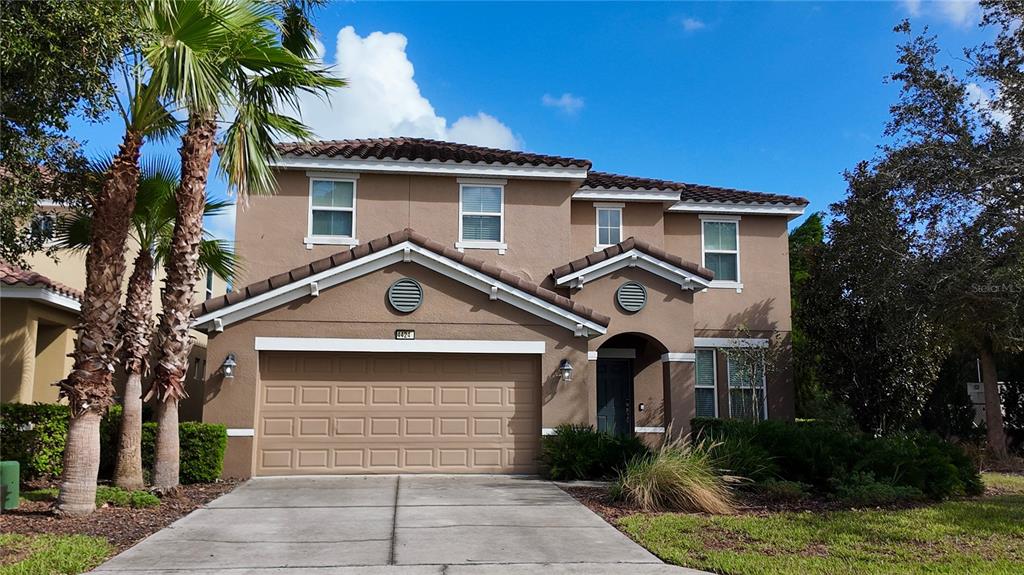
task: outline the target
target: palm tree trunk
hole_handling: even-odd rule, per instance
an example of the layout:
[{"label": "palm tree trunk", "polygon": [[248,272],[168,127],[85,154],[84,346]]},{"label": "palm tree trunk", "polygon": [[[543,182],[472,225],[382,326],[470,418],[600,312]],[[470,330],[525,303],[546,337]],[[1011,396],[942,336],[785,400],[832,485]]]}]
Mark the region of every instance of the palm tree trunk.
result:
[{"label": "palm tree trunk", "polygon": [[122,317],[123,340],[123,357],[127,378],[124,395],[117,460],[113,479],[116,486],[131,490],[144,488],[141,452],[142,409],[142,378],[147,370],[152,328],[152,290],[154,263],[153,254],[147,246],[142,246],[135,260]]},{"label": "palm tree trunk", "polygon": [[64,469],[56,510],[59,514],[80,515],[91,513],[95,508],[95,493],[99,467],[99,420],[114,400],[112,377],[118,344],[117,325],[125,266],[125,244],[137,193],[139,173],[138,160],[142,142],[141,135],[128,130],[110,169],[107,179],[96,197],[92,198],[94,212],[89,249],[86,262],[86,284],[77,331],[73,370],[58,384],[61,396],[68,398],[71,412],[64,458]]},{"label": "palm tree trunk", "polygon": [[215,144],[216,128],[214,113],[192,112],[189,118],[187,132],[182,136],[181,157],[181,182],[176,194],[177,216],[166,268],[167,276],[163,293],[160,325],[157,334],[161,357],[155,368],[154,388],[159,402],[173,405],[161,405],[161,411],[164,415],[160,417],[154,477],[154,487],[160,490],[170,489],[178,485],[177,402],[186,395],[184,382],[193,341],[189,331],[192,315],[193,294],[200,270],[198,263],[202,238],[206,185]]},{"label": "palm tree trunk", "polygon": [[990,343],[986,342],[981,348],[979,353],[981,366],[985,403],[988,452],[997,460],[1005,460],[1008,455],[1008,449],[1004,427],[1004,422],[1001,405],[1001,399],[999,390],[995,356]]}]

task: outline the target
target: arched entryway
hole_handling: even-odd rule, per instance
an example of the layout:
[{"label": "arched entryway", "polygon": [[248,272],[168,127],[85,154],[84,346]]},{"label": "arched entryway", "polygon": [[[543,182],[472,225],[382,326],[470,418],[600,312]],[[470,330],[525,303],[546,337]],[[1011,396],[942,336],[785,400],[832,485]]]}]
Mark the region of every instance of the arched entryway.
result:
[{"label": "arched entryway", "polygon": [[597,349],[597,379],[596,384],[597,406],[596,422],[599,430],[620,435],[630,435],[636,433],[659,433],[664,431],[665,420],[664,381],[661,358],[668,351],[662,343],[647,335],[639,333],[622,333],[609,338]]}]

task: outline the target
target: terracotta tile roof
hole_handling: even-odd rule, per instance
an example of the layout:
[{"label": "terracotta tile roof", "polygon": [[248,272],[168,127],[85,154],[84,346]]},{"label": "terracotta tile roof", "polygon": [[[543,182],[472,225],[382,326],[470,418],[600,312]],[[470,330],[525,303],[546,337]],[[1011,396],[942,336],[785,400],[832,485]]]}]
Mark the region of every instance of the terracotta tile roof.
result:
[{"label": "terracotta tile roof", "polygon": [[37,273],[17,267],[6,262],[0,261],[0,283],[11,286],[20,285],[31,287],[43,287],[64,296],[80,301],[82,300],[83,296],[82,292],[55,281],[47,277]]},{"label": "terracotta tile roof", "polygon": [[587,160],[506,150],[419,138],[396,137],[385,138],[283,143],[277,144],[277,151],[282,155],[297,157],[317,157],[359,159],[420,160],[428,161],[526,165],[541,166],[591,168],[591,162]]},{"label": "terracotta tile roof", "polygon": [[645,190],[664,190],[680,192],[681,201],[773,204],[807,205],[809,200],[799,197],[748,191],[646,178],[642,178],[590,171],[582,187],[598,189]]},{"label": "terracotta tile roof", "polygon": [[567,275],[574,273],[610,258],[634,249],[656,258],[708,280],[713,280],[714,272],[695,263],[685,260],[678,256],[669,253],[646,242],[631,237],[619,243],[611,246],[599,252],[593,253],[552,270],[551,276],[556,280]]},{"label": "terracotta tile roof", "polygon": [[225,295],[212,298],[194,307],[193,312],[197,317],[206,314],[288,284],[407,241],[462,264],[474,270],[513,286],[525,292],[603,326],[608,326],[610,317],[598,313],[588,307],[508,272],[500,267],[466,255],[451,247],[444,246],[408,228],[358,246],[312,262],[308,264],[254,283]]}]

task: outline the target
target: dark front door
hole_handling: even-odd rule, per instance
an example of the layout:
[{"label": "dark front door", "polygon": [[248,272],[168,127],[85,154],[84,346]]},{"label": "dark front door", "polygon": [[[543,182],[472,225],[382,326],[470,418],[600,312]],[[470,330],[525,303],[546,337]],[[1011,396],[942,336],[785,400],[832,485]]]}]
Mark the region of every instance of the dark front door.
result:
[{"label": "dark front door", "polygon": [[598,430],[621,435],[631,434],[633,428],[632,417],[632,396],[633,386],[632,361],[628,359],[599,359],[597,367],[597,412]]}]

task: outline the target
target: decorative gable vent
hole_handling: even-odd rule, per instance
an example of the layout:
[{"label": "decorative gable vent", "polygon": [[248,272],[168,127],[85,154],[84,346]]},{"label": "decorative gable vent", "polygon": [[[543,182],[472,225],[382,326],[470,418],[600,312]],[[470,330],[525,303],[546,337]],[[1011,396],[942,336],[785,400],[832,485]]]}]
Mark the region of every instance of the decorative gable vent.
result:
[{"label": "decorative gable vent", "polygon": [[639,283],[630,281],[625,283],[619,287],[616,293],[616,298],[619,305],[622,309],[628,312],[638,312],[645,306],[647,298],[647,293],[645,287]]},{"label": "decorative gable vent", "polygon": [[403,278],[394,282],[389,288],[387,292],[388,301],[393,308],[398,311],[404,313],[411,313],[420,307],[423,297],[423,293],[422,288],[416,280],[409,278]]}]

